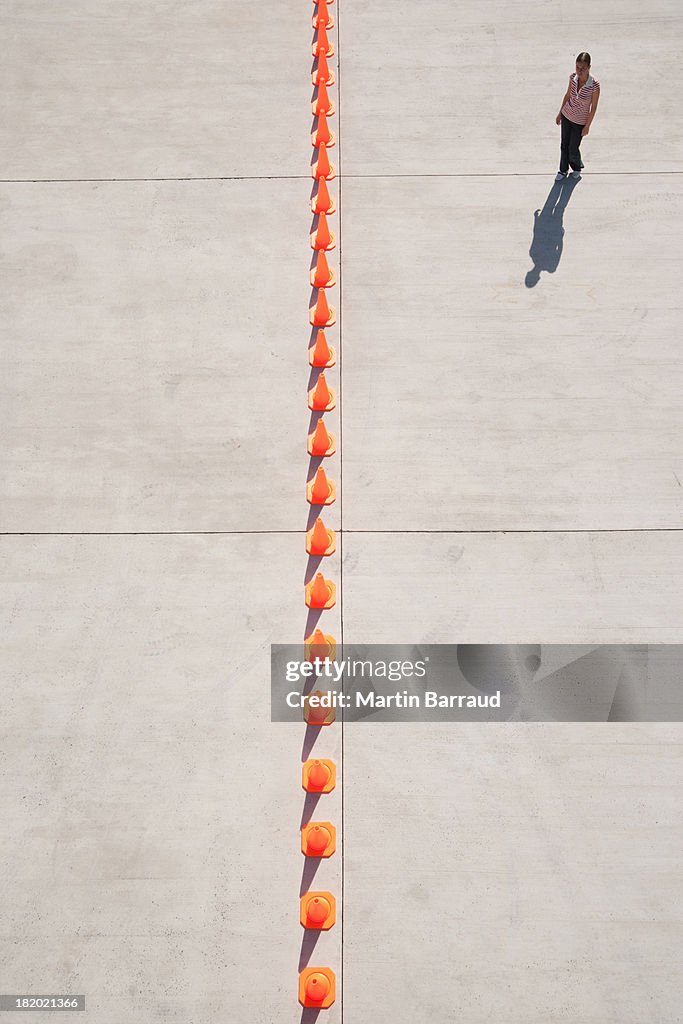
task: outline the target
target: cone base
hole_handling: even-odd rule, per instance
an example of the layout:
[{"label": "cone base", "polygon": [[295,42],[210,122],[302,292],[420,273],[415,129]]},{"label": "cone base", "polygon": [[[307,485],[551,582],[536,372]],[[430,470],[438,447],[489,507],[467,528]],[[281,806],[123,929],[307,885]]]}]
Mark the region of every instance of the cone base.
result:
[{"label": "cone base", "polygon": [[[319,968],[309,968],[303,970],[299,977],[299,1002],[305,1007],[314,1007],[318,1009],[328,1008],[334,1003],[336,995],[336,979],[334,973],[331,969],[325,967]],[[328,992],[323,1000],[315,1001],[310,1000],[306,988],[308,979],[311,975],[318,972],[325,974],[328,979],[330,987]]]},{"label": "cone base", "polygon": [[309,608],[324,609],[332,608],[336,603],[336,586],[334,582],[330,580],[325,580],[328,589],[329,595],[324,604],[317,603],[313,603],[312,593],[313,581],[306,586],[305,591],[305,603]]},{"label": "cone base", "polygon": [[330,440],[330,444],[327,450],[322,452],[314,450],[313,442],[314,434],[309,434],[308,439],[307,448],[308,454],[314,457],[327,457],[336,453],[336,439],[333,434],[329,434]]},{"label": "cone base", "polygon": [[325,282],[320,282],[316,280],[316,269],[315,267],[311,270],[310,277],[311,286],[315,288],[326,288],[334,286],[336,283],[336,276],[333,270],[330,268],[330,278]]},{"label": "cone base", "polygon": [[309,555],[328,556],[334,554],[336,551],[336,536],[332,530],[326,528],[330,542],[329,546],[323,551],[315,550],[313,549],[312,540],[313,528],[306,533],[306,550]]},{"label": "cone base", "polygon": [[[336,900],[332,893],[325,891],[309,891],[300,898],[300,921],[303,927],[314,931],[327,930],[332,927],[336,920]],[[330,911],[326,918],[321,923],[313,923],[308,919],[307,906],[310,900],[315,898],[316,896],[325,899],[329,905]]]},{"label": "cone base", "polygon": [[308,707],[303,711],[303,719],[308,724],[317,727],[322,727],[332,725],[336,719],[336,710],[331,708],[324,720],[317,719],[313,713],[313,710]]},{"label": "cone base", "polygon": [[313,250],[318,251],[324,250],[324,251],[328,252],[332,250],[336,247],[336,237],[334,233],[330,232],[330,242],[326,245],[320,245],[315,231],[310,234],[310,246]]},{"label": "cone base", "polygon": [[[330,327],[336,323],[336,311],[334,307],[330,307],[330,318],[326,321],[321,321],[315,318],[315,307],[309,307],[309,321],[312,326],[321,328]],[[328,406],[324,409],[319,411],[328,411],[335,406]],[[315,407],[309,404],[309,408],[313,409]]]},{"label": "cone base", "polygon": [[[302,787],[305,791],[315,793],[328,793],[334,790],[336,786],[336,765],[332,760],[326,759],[321,759],[321,763],[327,767],[330,773],[327,782],[321,787],[315,787],[311,785],[308,776],[308,770],[311,766],[311,761],[306,761],[302,767]],[[317,925],[312,927],[318,927]]]},{"label": "cone base", "polygon": [[[323,647],[323,642],[315,638],[315,630],[314,632],[304,639],[304,651],[306,660],[310,660],[317,655],[313,648]],[[318,656],[334,660],[336,656],[337,643],[335,637],[330,634],[322,634],[327,649],[324,653],[320,651]]]},{"label": "cone base", "polygon": [[330,140],[323,143],[318,141],[317,136],[317,130],[311,133],[311,142],[313,147],[316,148],[323,146],[323,148],[330,149],[336,145],[336,137],[334,132],[330,132]]},{"label": "cone base", "polygon": [[317,199],[315,195],[311,201],[311,209],[313,214],[318,215],[323,212],[327,215],[333,214],[336,210],[336,204],[335,200],[331,196],[330,201],[330,206],[326,209],[318,209],[316,205]]},{"label": "cone base", "polygon": [[307,499],[308,503],[314,506],[323,505],[331,505],[336,499],[336,485],[331,481],[329,481],[330,489],[330,493],[324,501],[314,499],[313,493],[313,480],[307,486]]},{"label": "cone base", "polygon": [[316,362],[315,359],[315,345],[309,349],[309,365],[316,368],[328,368],[334,366],[336,363],[336,351],[332,346],[328,346],[330,353],[330,357],[328,361],[324,363]]},{"label": "cone base", "polygon": [[319,86],[320,84],[324,84],[329,87],[335,83],[335,79],[334,74],[330,71],[329,75],[327,79],[320,78],[317,71],[312,72],[311,78],[313,86]]},{"label": "cone base", "polygon": [[318,180],[323,178],[327,181],[333,180],[336,176],[336,169],[334,165],[330,164],[330,171],[326,174],[317,174],[317,162],[312,166],[312,178]]},{"label": "cone base", "polygon": [[[335,115],[335,108],[334,104],[330,102],[329,109],[322,112],[328,117]],[[313,101],[312,106],[312,115],[315,117],[320,116],[321,111],[317,109],[317,103]]]},{"label": "cone base", "polygon": [[[328,412],[335,408],[336,404],[336,394],[334,390],[330,388],[330,401],[325,407],[319,407],[315,405],[314,396],[314,388],[308,394],[308,408],[313,411],[322,412]],[[326,325],[314,325],[317,326],[328,326]]]},{"label": "cone base", "polygon": [[312,47],[312,55],[315,57],[323,56],[328,57],[334,56],[335,52],[333,45],[330,43],[327,50],[319,51],[317,43],[314,43]]},{"label": "cone base", "polygon": [[[331,30],[334,26],[334,20],[328,11],[328,15],[329,20],[324,26],[326,30]],[[312,24],[313,28],[317,30],[320,26],[318,24],[318,12],[312,16]]]}]

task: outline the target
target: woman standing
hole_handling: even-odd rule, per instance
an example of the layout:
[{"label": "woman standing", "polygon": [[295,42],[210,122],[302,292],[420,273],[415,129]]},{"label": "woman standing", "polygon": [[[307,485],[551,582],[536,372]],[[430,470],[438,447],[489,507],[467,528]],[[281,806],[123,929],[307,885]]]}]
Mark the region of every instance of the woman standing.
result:
[{"label": "woman standing", "polygon": [[572,177],[576,179],[580,178],[580,172],[584,165],[581,159],[580,146],[582,138],[588,135],[590,127],[596,113],[600,92],[599,82],[590,75],[591,56],[586,52],[581,52],[576,59],[576,72],[569,77],[569,84],[556,119],[556,124],[561,125],[561,145],[560,166],[555,181],[566,179],[570,165],[573,172]]}]

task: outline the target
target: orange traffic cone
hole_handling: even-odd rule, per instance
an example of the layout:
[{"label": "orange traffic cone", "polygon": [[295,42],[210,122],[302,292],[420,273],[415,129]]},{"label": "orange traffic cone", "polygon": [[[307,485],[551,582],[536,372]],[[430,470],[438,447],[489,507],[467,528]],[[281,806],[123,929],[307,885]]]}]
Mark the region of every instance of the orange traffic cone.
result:
[{"label": "orange traffic cone", "polygon": [[299,974],[299,1001],[304,1007],[320,1009],[328,1008],[334,1003],[336,996],[336,977],[333,970],[328,967],[307,967]]},{"label": "orange traffic cone", "polygon": [[[319,289],[317,301],[313,307],[309,307],[309,321],[313,326],[322,327],[330,326],[336,323],[336,312],[335,308],[328,305],[324,289]],[[318,408],[314,406],[309,406],[312,408]]]},{"label": "orange traffic cone", "polygon": [[[315,386],[308,394],[308,407],[314,411],[329,411],[335,407],[336,403],[336,398],[334,390],[329,388],[326,381],[324,371],[322,371]],[[321,290],[320,295],[324,296],[324,291]]]},{"label": "orange traffic cone", "polygon": [[314,478],[307,485],[307,500],[310,505],[331,505],[336,499],[336,487],[333,481],[329,480],[323,468],[319,467]]},{"label": "orange traffic cone", "polygon": [[322,83],[319,87],[318,95],[312,104],[312,112],[314,116],[319,116],[324,113],[327,116],[332,116],[335,112],[334,106],[329,97],[325,83]]},{"label": "orange traffic cone", "polygon": [[336,831],[334,825],[330,822],[324,822],[310,822],[301,830],[302,842],[302,851],[306,856],[319,857],[330,857],[336,850]]},{"label": "orange traffic cone", "polygon": [[336,440],[334,435],[328,432],[323,419],[320,418],[313,433],[308,435],[308,439],[307,448],[309,455],[316,457],[324,457],[333,455],[336,450]]},{"label": "orange traffic cone", "polygon": [[325,368],[333,366],[336,361],[336,354],[334,348],[328,344],[324,331],[321,329],[317,331],[315,343],[313,347],[309,349],[309,364],[314,367],[321,367]]},{"label": "orange traffic cone", "polygon": [[317,37],[312,46],[312,52],[313,56],[323,56],[330,57],[334,55],[334,48],[328,39],[326,30],[324,27],[320,27],[317,32]]},{"label": "orange traffic cone", "polygon": [[332,148],[336,143],[336,138],[333,132],[329,128],[327,121],[327,116],[324,112],[318,115],[318,127],[312,132],[311,137],[312,146],[316,148],[322,146],[328,148]]},{"label": "orange traffic cone", "polygon": [[313,527],[306,533],[306,547],[307,553],[312,555],[327,556],[333,554],[336,549],[336,535],[335,531],[326,527],[320,517],[318,517]]},{"label": "orange traffic cone", "polygon": [[328,967],[305,967],[299,976],[299,1001],[302,1007],[314,1007],[319,1010],[326,1010],[331,1007],[335,999],[337,988],[337,979],[333,970]]},{"label": "orange traffic cone", "polygon": [[[324,634],[321,629],[316,628],[312,634],[305,638],[304,645],[305,660],[310,661],[317,657],[323,660],[336,658],[336,640],[332,635]],[[327,531],[333,534],[334,531]]]},{"label": "orange traffic cone", "polygon": [[329,251],[336,247],[336,237],[329,229],[327,221],[327,216],[324,212],[319,215],[318,226],[310,235],[310,244],[312,249]]},{"label": "orange traffic cone", "polygon": [[321,177],[316,194],[311,201],[311,209],[314,214],[324,213],[329,215],[335,212],[336,208],[335,200],[330,196],[327,184],[324,178]]},{"label": "orange traffic cone", "polygon": [[302,786],[307,792],[328,793],[336,787],[336,766],[333,760],[306,760],[302,768]]},{"label": "orange traffic cone", "polygon": [[336,278],[334,272],[328,265],[324,250],[318,250],[318,254],[316,264],[310,273],[310,278],[311,286],[315,288],[321,288],[332,287],[336,282]]},{"label": "orange traffic cone", "polygon": [[299,974],[299,1001],[304,1007],[319,1008],[329,1008],[335,1000],[336,994],[336,977],[333,971],[327,967],[307,967]]},{"label": "orange traffic cone", "polygon": [[327,891],[309,891],[300,898],[300,922],[306,928],[318,930],[328,930],[336,922],[336,901],[334,895]]},{"label": "orange traffic cone", "polygon": [[312,19],[313,29],[323,27],[327,29],[332,29],[334,26],[334,20],[325,3],[321,3],[317,7]]},{"label": "orange traffic cone", "polygon": [[333,581],[326,579],[322,573],[316,573],[314,578],[305,588],[305,602],[308,607],[328,609],[334,606],[336,602],[336,586]]},{"label": "orange traffic cone", "polygon": [[[333,706],[329,707],[321,706],[317,704],[313,705],[307,700],[305,704],[303,718],[308,724],[320,727],[330,725],[336,720],[336,710]],[[319,697],[323,695],[319,689],[309,696]]]},{"label": "orange traffic cone", "polygon": [[327,58],[322,54],[318,59],[318,64],[311,76],[313,85],[318,86],[322,85],[331,86],[335,80],[333,72],[329,68]]},{"label": "orange traffic cone", "polygon": [[312,177],[316,179],[321,179],[332,180],[336,174],[336,169],[330,162],[326,147],[320,147],[318,150],[318,157],[316,161],[312,166]]}]

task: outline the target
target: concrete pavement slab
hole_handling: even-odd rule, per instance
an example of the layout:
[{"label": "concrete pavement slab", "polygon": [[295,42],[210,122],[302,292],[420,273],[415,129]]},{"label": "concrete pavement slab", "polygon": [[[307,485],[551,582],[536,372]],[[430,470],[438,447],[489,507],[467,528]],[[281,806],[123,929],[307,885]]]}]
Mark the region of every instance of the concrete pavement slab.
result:
[{"label": "concrete pavement slab", "polygon": [[[677,224],[683,211],[683,186],[677,177],[648,175],[634,178],[590,178],[564,187],[534,177],[445,179],[423,178],[345,180],[343,188],[343,235],[344,527],[351,529],[625,529],[680,527],[683,510],[681,375],[677,341],[681,310],[678,269],[683,253]],[[529,280],[534,265],[541,273]]]},{"label": "concrete pavement slab", "polygon": [[[310,248],[309,241],[311,179],[298,181],[29,184],[0,186],[5,225],[2,252],[3,295],[0,301],[0,327],[4,356],[5,457],[1,526],[5,531],[160,531],[301,530],[305,528],[306,436],[312,418],[306,406]],[[326,516],[334,526],[336,506]],[[328,417],[332,431],[338,414]]]},{"label": "concrete pavement slab", "polygon": [[491,0],[484,4],[438,0],[398,4],[387,1],[344,0],[340,13],[341,121],[344,144],[344,170],[347,175],[555,173],[559,159],[559,129],[554,123],[579,51],[588,50],[592,57],[592,71],[602,87],[596,120],[581,149],[592,172],[679,171],[683,168],[683,137],[678,96],[683,85],[683,73],[675,49],[663,42],[680,31],[680,7],[676,0],[656,0],[646,9],[612,0],[598,4],[577,0],[570,5],[539,0]]},{"label": "concrete pavement slab", "polygon": [[683,751],[679,726],[673,725],[388,724],[345,727],[345,1017],[351,1021],[390,1019],[398,1023],[430,1019],[484,1024],[494,1019],[517,1024],[569,1021],[573,1024],[675,1024],[680,1008],[677,949],[683,892],[678,864],[683,833],[677,795],[683,782]]},{"label": "concrete pavement slab", "polygon": [[307,141],[311,129],[310,6],[289,2],[264,7],[249,0],[196,0],[191,5],[158,0],[142,4],[124,0],[111,4],[81,0],[47,5],[39,0],[4,4],[2,15],[6,41],[0,95],[4,140],[0,162],[0,179],[56,179],[308,175]]},{"label": "concrete pavement slab", "polygon": [[[257,1021],[295,1019],[299,962],[339,966],[340,926],[304,945],[299,916],[300,884],[339,892],[340,855],[304,869],[299,830],[306,800],[300,783],[305,726],[270,724],[270,639],[298,642],[304,626],[302,537],[15,537],[3,539],[2,634],[5,642],[0,794],[0,902],[3,908],[0,951],[4,992],[84,992],[90,1017],[106,1024],[132,1019],[208,1022],[235,1018],[241,1006]],[[341,783],[340,729],[320,730],[312,754],[337,760],[340,784],[313,807],[308,798],[308,816],[339,820]],[[335,611],[325,613],[330,631],[339,631]],[[338,1021],[338,1002],[328,1019]]]},{"label": "concrete pavement slab", "polygon": [[343,590],[344,594],[344,640],[349,643],[578,643],[680,643],[680,610],[683,605],[683,553],[678,530],[634,533],[491,533],[471,534],[423,532],[404,534],[344,534]]},{"label": "concrete pavement slab", "polygon": [[[678,796],[683,778],[683,752],[679,724],[367,724],[345,725],[345,938],[344,951],[346,1019],[461,1020],[477,1024],[497,1018],[513,1024],[570,1021],[574,1024],[675,1022],[680,1004],[676,965],[682,891],[677,859],[683,835]],[[344,634],[347,642],[518,643],[538,640],[561,643],[680,641],[681,556],[677,533],[638,534],[344,534]]]}]

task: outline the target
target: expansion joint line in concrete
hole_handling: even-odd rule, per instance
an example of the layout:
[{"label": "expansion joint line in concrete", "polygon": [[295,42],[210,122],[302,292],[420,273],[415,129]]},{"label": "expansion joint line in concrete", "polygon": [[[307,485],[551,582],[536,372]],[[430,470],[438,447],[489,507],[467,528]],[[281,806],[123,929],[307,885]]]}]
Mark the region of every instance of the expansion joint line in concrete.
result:
[{"label": "expansion joint line in concrete", "polygon": [[[329,460],[337,451],[337,439],[328,428],[331,412],[338,406],[333,377],[338,355],[325,333],[337,323],[336,309],[328,302],[328,292],[337,284],[337,276],[326,255],[337,247],[329,219],[337,213],[337,203],[327,184],[337,175],[329,155],[337,140],[327,120],[335,115],[335,105],[330,94],[336,78],[327,61],[336,53],[328,34],[336,24],[330,8],[333,0],[314,0],[313,18],[312,114],[313,118],[311,175],[313,180],[310,204],[313,217],[309,241],[313,253],[310,269],[311,296],[309,310],[310,333],[308,345],[308,405],[310,416],[307,444],[309,459],[306,494],[309,510],[306,535],[307,567],[305,577],[305,601],[308,611],[304,637],[304,658],[319,668],[322,660],[336,657],[336,638],[318,625],[323,613],[336,604],[338,586],[319,569],[322,563],[337,552],[337,532],[326,525],[321,512],[337,500],[337,484],[328,472]],[[315,945],[316,933],[334,927],[336,920],[336,895],[328,891],[308,888],[318,859],[332,856],[336,849],[336,826],[322,810],[309,810],[336,786],[337,767],[334,761],[325,757],[307,758],[314,743],[336,719],[336,709],[323,706],[319,677],[314,674],[306,680],[304,716],[307,732],[303,755],[302,784],[306,794],[302,831],[302,851],[306,859],[300,906],[300,920],[305,932],[299,959],[298,998],[303,1007],[318,1010],[329,1008],[336,1001],[336,972],[328,965],[310,966],[307,951]]]}]

